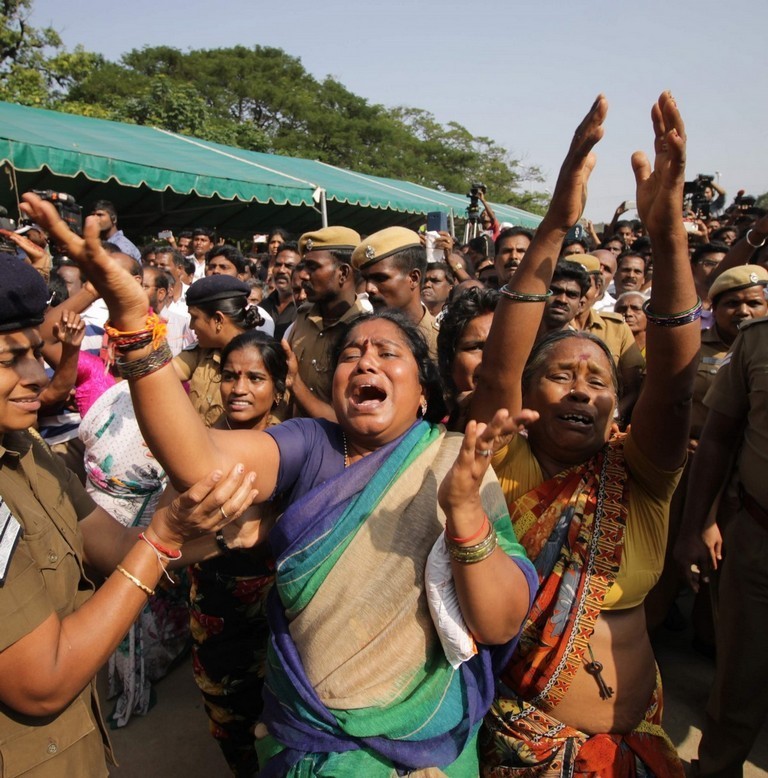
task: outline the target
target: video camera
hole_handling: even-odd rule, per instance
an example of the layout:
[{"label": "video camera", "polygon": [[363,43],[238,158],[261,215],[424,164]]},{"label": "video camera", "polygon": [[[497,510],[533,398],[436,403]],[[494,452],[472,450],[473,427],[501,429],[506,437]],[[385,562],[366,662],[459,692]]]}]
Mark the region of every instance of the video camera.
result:
[{"label": "video camera", "polygon": [[711,200],[705,196],[705,190],[711,187],[715,177],[714,175],[700,174],[692,181],[686,181],[684,184],[684,206],[691,209],[696,215],[706,218],[710,215]]},{"label": "video camera", "polygon": [[[16,225],[13,220],[9,218],[7,210],[2,206],[0,206],[0,229],[3,229],[12,232],[16,231]],[[17,252],[17,247],[11,240],[0,235],[0,252],[10,253],[15,255]]]},{"label": "video camera", "polygon": [[42,199],[52,203],[56,209],[61,219],[66,223],[70,230],[80,236],[82,236],[82,207],[78,205],[74,197],[67,193],[57,192],[50,190],[33,190],[33,193]]},{"label": "video camera", "polygon": [[478,222],[480,212],[479,199],[480,195],[486,193],[486,186],[481,183],[472,183],[470,187],[470,191],[466,196],[470,199],[470,203],[467,209],[467,217],[470,222]]}]

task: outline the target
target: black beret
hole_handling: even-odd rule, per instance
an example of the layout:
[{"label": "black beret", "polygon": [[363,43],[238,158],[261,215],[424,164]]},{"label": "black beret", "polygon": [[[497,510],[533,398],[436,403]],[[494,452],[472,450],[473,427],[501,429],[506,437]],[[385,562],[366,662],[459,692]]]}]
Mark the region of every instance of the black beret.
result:
[{"label": "black beret", "polygon": [[0,252],[0,333],[37,326],[42,323],[49,298],[47,286],[41,276],[33,267],[16,256],[5,252]]},{"label": "black beret", "polygon": [[220,274],[215,274],[195,281],[189,288],[186,294],[186,302],[188,306],[196,306],[205,303],[242,296],[248,297],[251,288],[244,282],[232,276]]}]

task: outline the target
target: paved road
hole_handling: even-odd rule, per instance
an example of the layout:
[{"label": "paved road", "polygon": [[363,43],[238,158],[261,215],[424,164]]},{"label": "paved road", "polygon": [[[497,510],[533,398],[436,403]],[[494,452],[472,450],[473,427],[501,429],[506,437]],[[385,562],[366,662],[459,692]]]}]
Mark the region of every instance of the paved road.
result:
[{"label": "paved road", "polygon": [[[215,744],[208,734],[205,713],[187,661],[157,686],[158,705],[145,717],[132,719],[128,726],[114,733],[113,741],[120,766],[110,773],[116,778],[208,778],[231,775]],[[662,629],[654,642],[665,690],[665,712],[664,725],[686,764],[695,756],[700,734],[700,726],[714,669],[712,662],[689,649],[689,635],[685,632],[673,633]],[[745,770],[745,778],[768,776],[768,723],[763,729]],[[765,689],[767,679],[756,679],[756,686]]]}]

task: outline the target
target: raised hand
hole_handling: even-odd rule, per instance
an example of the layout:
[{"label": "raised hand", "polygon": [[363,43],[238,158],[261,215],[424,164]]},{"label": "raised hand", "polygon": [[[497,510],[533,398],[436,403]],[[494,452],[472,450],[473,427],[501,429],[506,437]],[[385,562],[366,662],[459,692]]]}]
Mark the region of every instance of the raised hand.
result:
[{"label": "raised hand", "polygon": [[0,235],[11,241],[24,251],[33,266],[38,267],[46,258],[46,251],[42,248],[38,246],[25,236],[10,230],[0,229]]},{"label": "raised hand", "polygon": [[664,92],[653,106],[651,113],[654,132],[654,146],[655,156],[652,168],[646,155],[639,151],[632,154],[632,164],[637,186],[637,207],[640,217],[651,236],[673,231],[684,234],[681,209],[685,172],[686,135],[683,121],[674,99],[669,92]]},{"label": "raised hand", "polygon": [[465,430],[465,436],[457,459],[443,480],[438,490],[438,500],[440,505],[447,514],[470,513],[480,505],[479,489],[493,454],[509,441],[512,436],[520,431],[524,426],[538,420],[539,413],[524,409],[514,418],[506,409],[499,409],[488,424],[474,421],[469,422]]},{"label": "raised hand", "polygon": [[53,334],[57,341],[63,345],[70,347],[79,349],[85,334],[85,323],[78,314],[73,311],[63,311],[60,320],[53,327]]},{"label": "raised hand", "polygon": [[108,306],[112,325],[122,331],[131,331],[143,328],[147,319],[148,301],[146,294],[129,273],[111,259],[102,247],[97,217],[90,216],[84,221],[83,239],[71,231],[51,203],[43,200],[33,193],[25,193],[22,197],[21,210],[48,233],[56,244],[65,247],[67,256],[75,260],[104,299]]},{"label": "raised hand", "polygon": [[596,162],[596,157],[592,150],[603,136],[604,132],[603,124],[607,115],[608,103],[605,97],[601,94],[597,98],[575,132],[569,149],[561,167],[545,220],[565,232],[578,222],[586,205],[588,180]]}]

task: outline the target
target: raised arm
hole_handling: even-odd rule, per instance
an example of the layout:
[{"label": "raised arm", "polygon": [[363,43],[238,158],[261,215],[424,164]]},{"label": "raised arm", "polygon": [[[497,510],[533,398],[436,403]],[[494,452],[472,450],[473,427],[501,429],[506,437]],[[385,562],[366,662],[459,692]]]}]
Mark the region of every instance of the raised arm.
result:
[{"label": "raised arm", "polygon": [[640,449],[663,469],[673,470],[684,462],[689,432],[691,400],[700,342],[700,325],[696,314],[697,298],[688,257],[687,240],[682,218],[686,139],[684,124],[670,92],[664,92],[652,108],[655,155],[653,167],[644,153],[636,151],[631,158],[636,180],[638,210],[652,243],[654,256],[654,273],[651,297],[646,307],[648,320],[646,354],[646,378],[633,414],[633,435]]},{"label": "raised arm", "polygon": [[[141,377],[130,379],[132,399],[144,439],[177,488],[181,491],[203,478],[214,469],[226,471],[239,462],[258,473],[259,500],[267,499],[274,489],[279,459],[277,447],[272,438],[263,433],[207,430],[195,411],[176,376],[173,366],[169,362],[162,367]],[[98,224],[94,217],[86,218],[83,239],[70,231],[51,204],[28,192],[23,196],[22,210],[43,226],[80,266],[106,302],[109,309],[111,326],[123,333],[141,331],[147,327],[148,303],[146,294],[127,271],[111,260],[101,246]],[[126,352],[125,359],[128,363],[147,358],[155,347],[151,345]]]},{"label": "raised arm", "polygon": [[514,301],[502,293],[484,350],[497,358],[483,360],[470,408],[471,419],[489,422],[499,408],[506,408],[514,417],[522,408],[521,380],[524,367],[536,338],[552,276],[566,233],[581,218],[587,195],[587,183],[596,160],[592,150],[603,134],[603,124],[607,111],[607,100],[600,94],[576,131],[562,166],[549,208],[518,268],[508,285],[516,297],[541,297],[540,301]]},{"label": "raised arm", "polygon": [[[480,488],[490,462],[488,454],[520,426],[535,421],[539,415],[532,411],[526,411],[513,418],[506,411],[500,410],[488,425],[469,422],[460,452],[455,463],[443,480],[438,491],[438,500],[446,515],[446,534],[454,580],[462,614],[469,629],[479,642],[487,644],[501,644],[513,638],[518,632],[529,607],[529,592],[524,575],[515,561],[495,546],[493,534],[481,500]],[[486,540],[488,546],[480,562],[467,564],[461,555]]]},{"label": "raised arm", "polygon": [[764,245],[768,239],[768,214],[756,221],[753,227],[749,229],[744,237],[733,243],[728,252],[722,260],[712,272],[710,276],[710,283],[723,273],[735,267],[751,263],[753,257],[756,251]]}]

